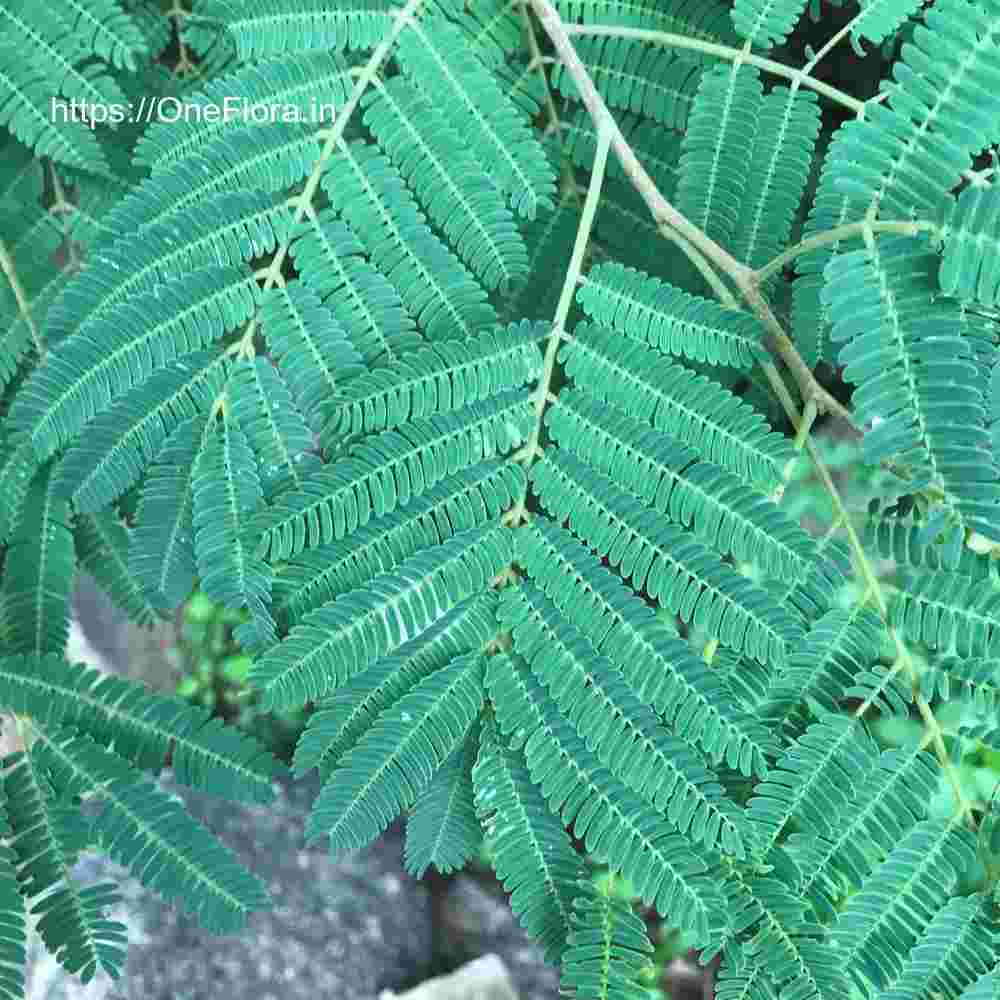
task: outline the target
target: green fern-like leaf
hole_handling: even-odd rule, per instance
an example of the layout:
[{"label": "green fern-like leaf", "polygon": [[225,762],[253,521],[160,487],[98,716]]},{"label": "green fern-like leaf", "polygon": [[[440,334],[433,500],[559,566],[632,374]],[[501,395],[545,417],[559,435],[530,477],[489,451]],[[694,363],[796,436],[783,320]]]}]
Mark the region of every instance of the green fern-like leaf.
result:
[{"label": "green fern-like leaf", "polygon": [[351,380],[332,403],[333,418],[324,432],[328,435],[393,429],[413,419],[458,410],[466,405],[535,380],[541,373],[541,356],[535,344],[545,335],[542,325],[523,322],[491,333],[484,333],[466,345],[441,344],[407,353],[405,360],[391,369],[379,369]]},{"label": "green fern-like leaf", "polygon": [[791,616],[770,602],[752,582],[720,564],[698,542],[690,539],[674,525],[659,523],[651,511],[640,505],[605,477],[594,473],[570,456],[558,452],[533,468],[532,483],[546,508],[560,520],[568,519],[573,532],[609,559],[632,584],[686,620],[720,636],[721,640],[763,663],[782,664],[801,633]]},{"label": "green fern-like leaf", "polygon": [[4,807],[2,825],[5,842],[0,849],[0,912],[2,916],[0,923],[0,995],[6,1000],[20,1000],[24,990],[24,960],[26,937],[24,902],[19,892],[15,869],[16,855],[6,841],[11,832],[8,798],[4,791]]},{"label": "green fern-like leaf", "polygon": [[[393,273],[393,282],[405,307],[430,339],[473,335],[495,323],[497,317],[482,287],[429,228],[394,166],[366,144],[357,144],[345,148],[323,175],[324,188],[334,205],[368,251],[376,268]],[[393,214],[386,213],[385,204],[393,204]]]},{"label": "green fern-like leaf", "polygon": [[214,22],[225,27],[235,42],[241,60],[249,61],[269,56],[319,49],[366,49],[375,45],[389,26],[390,12],[388,3],[354,2],[339,4],[334,8],[322,0],[272,0],[249,8],[239,0],[211,0],[200,7],[198,20]]},{"label": "green fern-like leaf", "polygon": [[858,845],[869,840],[886,853],[923,813],[924,806],[939,785],[941,771],[930,755],[916,747],[882,751],[876,769],[869,772],[864,782],[852,789],[846,808],[837,811],[838,823],[832,823],[833,815],[826,816],[818,827],[813,822],[809,833],[792,833],[786,842],[790,854],[803,874],[799,889],[813,904],[821,915],[832,919],[848,885],[858,885],[871,871],[877,860],[873,855],[859,850]]},{"label": "green fern-like leaf", "polygon": [[130,574],[128,565],[129,533],[116,516],[107,510],[97,514],[83,514],[76,517],[74,527],[74,542],[78,564],[90,574],[118,607],[125,612],[133,622],[142,625],[151,625],[158,619],[158,608],[146,595]]},{"label": "green fern-like leaf", "polygon": [[897,941],[906,949],[924,933],[933,913],[942,905],[959,872],[966,870],[974,850],[973,836],[967,831],[937,821],[925,821],[913,827],[865,882],[840,914],[833,931],[839,947],[843,966],[863,989],[868,981],[880,989],[897,980],[903,971],[903,959]]},{"label": "green fern-like leaf", "polygon": [[[101,281],[99,274],[88,268],[76,275],[46,318],[46,336],[51,340],[69,339],[69,343],[80,343],[79,338],[125,305],[137,305],[139,293],[148,292],[154,301],[146,303],[146,312],[159,313],[163,284],[171,282],[179,272],[207,267],[202,283],[205,290],[230,278],[228,274],[212,272],[211,267],[233,266],[273,249],[276,241],[287,229],[288,217],[284,207],[267,194],[259,191],[251,193],[229,193],[178,212],[176,204],[162,216],[147,217],[162,204],[134,194],[135,205],[125,199],[115,208],[120,217],[120,230],[112,214],[106,221],[108,235],[99,243],[103,265],[116,273],[116,282]],[[172,185],[157,194],[174,193]],[[169,312],[169,295],[162,305]],[[210,165],[198,163],[203,171]]]},{"label": "green fern-like leaf", "polygon": [[738,478],[711,463],[699,462],[694,450],[653,429],[612,406],[602,405],[586,393],[566,390],[548,415],[546,423],[556,443],[676,523],[692,529],[707,545],[747,562],[757,562],[785,580],[805,578],[814,566],[808,537],[775,505],[761,496],[748,493]]},{"label": "green fern-like leaf", "polygon": [[569,996],[594,998],[598,1000],[640,1000],[648,994],[646,988],[638,981],[640,974],[653,968],[650,957],[654,949],[647,936],[645,926],[624,901],[613,896],[609,886],[601,891],[584,882],[573,902],[574,910],[562,966],[561,987]]},{"label": "green fern-like leaf", "polygon": [[442,874],[461,869],[470,858],[475,856],[482,841],[482,833],[475,810],[472,773],[479,747],[479,726],[474,723],[463,744],[448,758],[416,801],[407,821],[404,864],[409,873],[420,878],[431,864]]},{"label": "green fern-like leaf", "polygon": [[[251,130],[251,137],[258,138],[267,132],[267,125],[238,113],[243,102],[267,100],[287,110],[298,107],[304,115],[325,113],[346,103],[350,84],[348,66],[338,54],[329,50],[306,52],[299,56],[285,59],[274,59],[246,66],[207,83],[197,93],[185,94],[185,104],[190,108],[205,108],[205,112],[200,115],[193,111],[172,120],[155,120],[137,141],[134,156],[135,162],[161,172],[169,165],[215,147],[214,140],[226,136],[231,143],[235,130]],[[230,29],[239,34],[239,20]],[[221,114],[207,109],[221,109]]]},{"label": "green fern-like leaf", "polygon": [[733,8],[732,17],[735,29],[743,38],[760,48],[768,48],[777,43],[784,41],[802,15],[805,5],[805,0],[737,0]]},{"label": "green fern-like leaf", "polygon": [[933,294],[932,257],[911,238],[884,239],[874,250],[854,251],[834,257],[827,266],[823,302],[835,317],[833,338],[846,343],[839,355],[846,377],[858,386],[854,400],[860,417],[874,424],[864,439],[864,458],[873,463],[894,454],[903,454],[914,469],[912,488],[932,484],[944,492],[944,508],[955,513],[964,523],[990,538],[1000,538],[1000,524],[996,515],[1000,492],[1000,471],[989,458],[983,394],[968,338],[964,337],[955,312]]},{"label": "green fern-like leaf", "polygon": [[437,545],[465,530],[483,525],[497,517],[524,492],[525,475],[518,465],[493,461],[446,479],[422,496],[414,499],[404,512],[393,512],[376,519],[344,539],[308,549],[284,563],[274,582],[277,619],[284,624],[298,623],[309,612],[348,591],[363,587],[376,573],[388,570],[427,547]]},{"label": "green fern-like leaf", "polygon": [[891,621],[903,630],[907,638],[926,643],[930,648],[955,653],[964,658],[995,655],[1000,648],[1000,635],[994,623],[1000,594],[991,581],[975,582],[965,576],[940,573],[915,578],[898,594],[891,611]]},{"label": "green fern-like leaf", "polygon": [[[701,66],[691,59],[677,57],[669,51],[637,44],[626,38],[581,39],[578,45],[579,54],[590,74],[611,106],[654,120],[665,127],[681,131],[687,127],[697,88],[702,77]],[[554,76],[554,83],[569,99],[580,99],[571,77],[561,67]]]},{"label": "green fern-like leaf", "polygon": [[758,268],[771,261],[788,242],[793,222],[806,183],[820,125],[819,105],[814,92],[775,87],[764,96],[760,106],[760,119],[754,141],[746,189],[749,206],[744,205],[733,237],[733,254],[748,266]]},{"label": "green fern-like leaf", "polygon": [[0,453],[0,487],[7,502],[0,505],[0,541],[6,541],[16,528],[22,513],[30,484],[37,472],[39,465],[36,458],[30,437],[27,433],[0,438],[3,447]]},{"label": "green fern-like leaf", "polygon": [[972,300],[984,306],[996,306],[1000,300],[1000,242],[996,236],[1000,209],[1000,191],[995,187],[970,187],[961,192],[954,204],[954,209],[945,225],[945,250],[938,278],[941,289],[946,294]]},{"label": "green fern-like leaf", "polygon": [[[995,132],[995,122],[984,109],[981,95],[990,91],[1000,43],[995,32],[995,10],[962,0],[946,0],[929,9],[893,68],[895,86],[886,103],[873,103],[863,120],[848,122],[831,143],[829,183],[866,208],[873,202],[886,217],[907,218],[914,210],[923,217],[937,218],[946,210],[951,197],[947,193]],[[929,129],[928,141],[913,141]]]},{"label": "green fern-like leaf", "polygon": [[24,35],[12,27],[13,18],[6,4],[0,11],[0,26],[3,30],[0,46],[0,124],[37,155],[51,157],[54,161],[79,169],[105,174],[108,169],[106,159],[93,132],[81,121],[71,120],[61,123],[52,114],[51,102],[58,97],[59,91],[47,74],[47,59],[42,56],[40,39],[28,37],[27,59]]},{"label": "green fern-like leaf", "polygon": [[320,710],[313,714],[296,748],[294,763],[295,771],[300,774],[315,766],[324,780],[328,780],[347,752],[353,748],[370,727],[373,719],[411,690],[422,679],[458,657],[486,645],[495,630],[495,595],[485,592],[462,601],[424,632],[405,643],[393,654],[352,678],[321,704]]},{"label": "green fern-like leaf", "polygon": [[41,655],[51,652],[62,652],[68,637],[68,604],[73,573],[74,553],[69,504],[55,495],[51,464],[46,464],[34,477],[26,492],[17,526],[9,539],[3,584],[0,590],[0,642],[7,653],[21,652]]},{"label": "green fern-like leaf", "polygon": [[272,560],[296,555],[307,547],[331,542],[367,523],[370,517],[389,513],[471,463],[494,458],[524,441],[529,415],[522,393],[508,392],[464,407],[461,411],[412,421],[400,431],[388,431],[372,436],[352,449],[352,454],[325,467],[308,479],[303,490],[282,495],[272,507],[262,511],[253,521],[252,531],[261,539],[259,550]]},{"label": "green fern-like leaf", "polygon": [[[741,857],[745,855],[736,811],[693,751],[669,735],[649,707],[643,704],[613,664],[599,655],[577,628],[557,621],[552,604],[531,584],[507,591],[498,615],[514,636],[514,648],[528,662],[565,717],[569,719],[602,764],[670,820],[683,833],[710,848],[720,846],[727,853]],[[707,748],[715,754],[726,750],[724,745]]]},{"label": "green fern-like leaf", "polygon": [[523,746],[532,782],[540,786],[551,810],[567,824],[572,823],[575,835],[586,842],[587,849],[629,878],[640,897],[663,912],[670,912],[692,932],[699,948],[720,937],[726,923],[718,887],[709,874],[709,863],[676,834],[660,813],[643,802],[603,768],[572,727],[559,714],[527,667],[510,658],[497,656],[488,663],[487,683],[503,733],[517,732],[516,746]]},{"label": "green fern-like leaf", "polygon": [[952,992],[971,986],[983,975],[989,972],[995,963],[995,936],[989,927],[988,903],[983,894],[977,893],[967,897],[954,897],[936,913],[920,941],[912,950],[906,966],[893,987],[884,994],[888,1000],[909,1000],[925,994],[928,988]]},{"label": "green fern-like leaf", "polygon": [[206,711],[177,698],[154,695],[140,684],[101,674],[80,664],[70,666],[59,656],[4,657],[0,662],[0,681],[5,703],[50,725],[70,727],[102,744],[112,745],[116,754],[135,763],[138,767],[159,772],[170,748],[173,768],[177,782],[231,799],[269,802],[273,797],[272,779],[283,770],[252,739],[210,717]]},{"label": "green fern-like leaf", "polygon": [[754,363],[754,349],[763,336],[758,321],[747,314],[725,310],[713,302],[688,295],[682,290],[616,264],[603,264],[591,270],[579,294],[580,303],[595,322],[642,340],[666,354],[687,356],[694,360],[737,367],[748,367]]},{"label": "green fern-like leaf", "polygon": [[347,755],[333,779],[325,785],[314,804],[305,833],[309,840],[329,835],[333,853],[363,846],[379,835],[402,810],[413,805],[417,795],[430,784],[432,776],[456,748],[460,747],[482,704],[482,657],[475,652],[458,658],[420,682],[410,693],[380,715],[371,729]]},{"label": "green fern-like leaf", "polygon": [[466,148],[462,136],[431,101],[401,78],[395,78],[368,100],[365,120],[411,187],[423,199],[431,219],[438,225],[467,266],[491,289],[501,286],[504,290],[527,274],[527,253],[512,216],[486,172]]},{"label": "green fern-like leaf", "polygon": [[82,513],[92,513],[100,510],[136,483],[176,426],[207,407],[221,389],[228,371],[227,359],[215,352],[203,351],[186,355],[127,393],[88,425],[87,433],[69,447],[58,466],[56,488],[61,495],[71,499],[75,510]]},{"label": "green fern-like leaf", "polygon": [[[678,734],[744,774],[767,772],[766,757],[774,754],[762,727],[740,708],[715,671],[708,670],[678,639],[676,633],[660,618],[656,618],[646,604],[614,578],[593,555],[585,552],[563,529],[537,524],[517,533],[518,558],[567,619],[593,642],[595,647],[615,664],[639,699],[654,708],[668,723],[679,723]],[[582,586],[593,595],[586,603],[573,600],[575,590]]]},{"label": "green fern-like leaf", "polygon": [[61,7],[61,12],[70,24],[74,35],[84,40],[87,51],[93,51],[97,56],[110,62],[115,66],[133,69],[139,56],[143,55],[147,49],[146,39],[136,23],[134,15],[128,14],[116,0],[67,0]]},{"label": "green fern-like leaf", "polygon": [[481,737],[479,757],[472,774],[477,814],[484,829],[496,845],[496,870],[506,889],[511,892],[511,907],[520,922],[539,943],[548,961],[558,961],[565,949],[575,885],[586,871],[561,823],[549,811],[537,786],[531,782],[522,753],[504,746],[494,720],[487,720]]},{"label": "green fern-like leaf", "polygon": [[434,19],[400,39],[399,57],[407,74],[421,81],[430,97],[450,116],[465,137],[469,149],[488,170],[498,186],[507,196],[514,211],[530,220],[539,210],[553,208],[553,174],[540,144],[517,114],[510,100],[475,56],[468,52],[466,38],[458,29],[441,20]]},{"label": "green fern-like leaf", "polygon": [[195,552],[202,590],[211,598],[230,608],[248,607],[254,626],[264,638],[273,636],[275,627],[269,611],[271,580],[270,568],[254,554],[247,533],[248,519],[261,500],[261,488],[252,451],[246,434],[230,417],[226,406],[218,432],[211,434],[197,458],[192,473],[192,516]]},{"label": "green fern-like leaf", "polygon": [[[235,420],[246,435],[254,453],[260,474],[261,495],[266,501],[288,488],[301,488],[306,478],[319,467],[321,461],[311,450],[314,446],[313,436],[303,417],[294,405],[290,391],[275,368],[267,359],[259,357],[252,362],[245,359],[237,362],[227,384],[227,392],[231,400]],[[246,509],[256,507],[256,500],[248,502]]]},{"label": "green fern-like leaf", "polygon": [[120,901],[112,885],[102,884],[82,888],[70,877],[70,869],[81,850],[86,848],[92,832],[90,825],[72,803],[56,799],[38,754],[19,753],[4,774],[8,813],[19,833],[11,844],[18,863],[18,875],[26,895],[37,899],[31,914],[41,916],[38,928],[46,944],[70,974],[79,973],[82,982],[88,982],[99,968],[118,978],[124,958],[127,937],[124,925],[104,919],[104,909]]},{"label": "green fern-like leaf", "polygon": [[361,356],[352,346],[345,331],[311,289],[296,281],[266,293],[259,314],[271,355],[309,427],[318,432],[322,422],[323,399],[337,390],[342,380],[348,380],[361,371]]},{"label": "green fern-like leaf", "polygon": [[919,10],[920,6],[919,0],[863,0],[860,13],[852,23],[852,44],[856,54],[861,57],[865,54],[859,41],[863,36],[877,46],[893,35],[905,21]]},{"label": "green fern-like leaf", "polygon": [[676,33],[720,44],[732,44],[736,37],[733,31],[726,6],[713,0],[672,0],[666,3],[654,3],[647,0],[556,0],[556,6],[567,22],[608,23],[630,27]]},{"label": "green fern-like leaf", "polygon": [[166,362],[208,345],[246,319],[259,300],[259,288],[253,279],[237,269],[210,267],[199,272],[191,279],[184,277],[115,308],[88,330],[66,339],[34,372],[17,399],[10,421],[30,433],[38,458],[44,460],[77,435],[91,418],[110,407],[114,395],[127,391],[153,374],[157,357]]},{"label": "green fern-like leaf", "polygon": [[[233,855],[188,815],[176,800],[136,775],[119,756],[88,739],[71,733],[38,734],[37,750],[40,765],[50,770],[57,794],[66,797],[91,793],[104,808],[93,821],[93,830],[101,847],[115,860],[129,867],[135,876],[166,899],[179,901],[211,933],[233,932],[242,927],[251,911],[270,905],[264,886],[240,866]],[[150,852],[158,858],[155,864],[147,863]]]},{"label": "green fern-like leaf", "polygon": [[[278,298],[284,304],[273,306],[287,316],[280,319],[293,343],[303,338],[302,328],[309,329],[309,354],[322,356],[326,367],[331,363],[324,348],[345,337],[356,357],[373,367],[380,367],[397,360],[408,350],[424,342],[414,320],[405,308],[399,292],[387,278],[368,261],[365,248],[353,231],[331,211],[325,211],[300,224],[290,251],[304,277],[305,294],[300,283],[292,283]],[[344,368],[341,377],[349,375],[351,368]]]},{"label": "green fern-like leaf", "polygon": [[207,450],[209,438],[214,428],[205,413],[180,423],[167,439],[144,482],[138,512],[138,523],[131,535],[128,556],[129,571],[149,601],[160,609],[173,608],[189,595],[198,579],[194,543],[192,488],[196,457]]},{"label": "green fern-like leaf", "polygon": [[761,415],[723,388],[688,369],[672,364],[641,345],[624,345],[608,331],[586,324],[576,325],[573,340],[559,352],[568,372],[581,387],[601,400],[613,403],[630,415],[670,433],[679,440],[694,447],[703,458],[732,471],[766,492],[783,480],[783,471],[793,455],[785,439],[772,431]]},{"label": "green fern-like leaf", "polygon": [[762,80],[754,68],[745,65],[731,68],[724,66],[710,68],[701,76],[682,147],[680,166],[681,175],[676,194],[678,208],[717,242],[728,242],[733,236],[747,187],[751,163],[743,153],[755,141],[762,104]]},{"label": "green fern-like leaf", "polygon": [[323,695],[404,643],[413,630],[426,628],[443,615],[440,600],[446,596],[455,603],[479,591],[509,562],[511,544],[507,531],[496,527],[482,527],[460,533],[434,551],[419,553],[389,572],[376,577],[367,590],[357,590],[306,615],[286,641],[254,664],[250,680],[263,691],[266,705],[278,707],[297,703]]}]

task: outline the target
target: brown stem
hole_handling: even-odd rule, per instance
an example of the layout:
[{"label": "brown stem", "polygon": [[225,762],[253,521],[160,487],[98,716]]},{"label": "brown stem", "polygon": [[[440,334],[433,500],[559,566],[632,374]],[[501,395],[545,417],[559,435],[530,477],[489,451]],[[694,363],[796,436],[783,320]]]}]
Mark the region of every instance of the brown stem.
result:
[{"label": "brown stem", "polygon": [[566,28],[551,0],[531,0],[533,8],[571,78],[598,131],[603,127],[609,130],[611,147],[630,181],[647,205],[657,223],[669,225],[712,262],[728,273],[766,329],[764,345],[771,354],[787,365],[797,383],[804,402],[814,401],[819,412],[830,412],[854,425],[851,413],[820,385],[775,317],[754,280],[754,271],[739,262],[666,200],[627,142],[575,50]]}]

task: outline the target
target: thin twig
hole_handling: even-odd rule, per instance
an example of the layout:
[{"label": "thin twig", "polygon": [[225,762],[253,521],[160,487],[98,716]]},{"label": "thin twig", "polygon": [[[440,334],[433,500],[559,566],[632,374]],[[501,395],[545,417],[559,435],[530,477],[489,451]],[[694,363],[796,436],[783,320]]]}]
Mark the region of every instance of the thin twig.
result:
[{"label": "thin twig", "polygon": [[34,344],[39,357],[43,356],[45,352],[44,342],[31,313],[31,308],[17,274],[14,261],[3,240],[0,238],[0,268],[5,274],[14,294],[20,312],[29,329]]},{"label": "thin twig", "polygon": [[[546,404],[552,398],[550,387],[559,345],[563,338],[565,325],[580,276],[583,261],[600,198],[610,144],[609,129],[598,125],[598,139],[588,192],[584,204],[571,257],[548,339],[542,372],[535,395],[535,418],[528,441],[522,450],[526,453],[530,464],[539,452],[541,429]],[[514,507],[504,517],[504,524],[515,526],[525,517],[526,493],[522,493]]]},{"label": "thin twig", "polygon": [[934,233],[941,228],[939,224],[930,220],[895,220],[875,221],[863,220],[845,224],[807,238],[784,251],[755,272],[755,281],[761,285],[773,274],[783,269],[786,265],[797,257],[821,247],[857,236],[862,236],[865,231],[892,233],[915,237],[921,232]]},{"label": "thin twig", "polygon": [[597,128],[607,127],[610,131],[612,148],[630,182],[646,203],[658,225],[665,224],[674,229],[707,258],[729,274],[751,308],[765,326],[764,347],[788,367],[798,386],[804,403],[814,399],[819,412],[834,414],[854,426],[853,415],[819,383],[775,317],[754,279],[754,271],[737,260],[674,207],[661,193],[623,135],[575,50],[560,16],[550,0],[531,0],[536,13]]},{"label": "thin twig", "polygon": [[[300,222],[313,213],[312,204],[327,164],[341,143],[341,138],[348,122],[368,87],[374,80],[384,61],[406,27],[416,24],[414,17],[424,0],[408,0],[406,6],[395,13],[392,29],[379,44],[363,67],[355,67],[356,83],[348,99],[337,115],[333,126],[322,133],[324,143],[319,156],[300,194],[291,200],[289,208],[294,206],[292,222],[288,230],[289,235],[279,244],[266,271],[263,289],[265,293],[280,283],[283,265]],[[254,315],[234,351],[253,358],[253,340],[258,324],[258,316]]]},{"label": "thin twig", "polygon": [[585,24],[564,26],[568,35],[583,36],[622,37],[673,48],[691,50],[732,60],[738,58],[742,61],[775,75],[791,80],[794,85],[810,89],[857,113],[862,110],[866,102],[859,100],[808,75],[807,71],[792,68],[776,61],[747,52],[743,49],[719,44],[688,36],[646,29],[608,25]]}]

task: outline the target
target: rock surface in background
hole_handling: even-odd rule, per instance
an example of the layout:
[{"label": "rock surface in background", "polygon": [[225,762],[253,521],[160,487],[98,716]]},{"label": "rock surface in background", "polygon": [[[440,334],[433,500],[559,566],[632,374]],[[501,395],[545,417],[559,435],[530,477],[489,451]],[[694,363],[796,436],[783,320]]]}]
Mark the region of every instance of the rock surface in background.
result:
[{"label": "rock surface in background", "polygon": [[382,991],[378,1000],[519,1000],[504,963],[497,955],[489,954],[468,963],[450,974],[433,978],[402,994],[396,994],[389,990]]},{"label": "rock surface in background", "polygon": [[86,642],[100,658],[99,666],[125,678],[143,682],[155,690],[173,693],[181,676],[178,668],[169,658],[161,645],[161,639],[171,643],[176,639],[174,623],[160,622],[146,628],[132,623],[101,589],[90,575],[81,571],[75,577],[71,606],[74,621],[79,624]]},{"label": "rock surface in background", "polygon": [[[244,806],[182,789],[164,779],[163,786],[188,802],[192,814],[211,829],[266,883],[275,907],[252,915],[242,934],[213,936],[129,877],[121,884],[126,903],[111,915],[127,925],[130,939],[127,962],[117,983],[102,975],[84,988],[75,977],[67,976],[34,940],[39,957],[33,964],[26,1000],[326,1000],[374,1000],[382,989],[404,990],[429,976],[432,946],[428,890],[402,871],[402,825],[397,823],[369,848],[333,861],[322,841],[307,850],[304,846],[304,822],[319,786],[318,780],[283,784],[281,794],[268,806]],[[124,872],[101,857],[86,856],[76,868],[86,882]]]}]

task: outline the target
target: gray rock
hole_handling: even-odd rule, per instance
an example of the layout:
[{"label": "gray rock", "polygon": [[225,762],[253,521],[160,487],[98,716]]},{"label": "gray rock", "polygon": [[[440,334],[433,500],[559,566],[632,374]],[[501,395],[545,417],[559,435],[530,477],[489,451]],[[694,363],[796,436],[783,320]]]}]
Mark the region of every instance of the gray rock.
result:
[{"label": "gray rock", "polygon": [[128,657],[128,618],[111,600],[88,573],[81,570],[76,574],[72,595],[72,608],[74,616],[79,623],[86,639],[107,664],[116,672],[124,675],[127,671]]},{"label": "gray rock", "polygon": [[436,923],[441,960],[451,967],[489,953],[499,956],[506,967],[521,1000],[556,1000],[559,996],[559,969],[545,962],[542,952],[516,920],[498,882],[495,891],[488,890],[479,879],[467,874],[459,874],[447,880],[436,903]]},{"label": "gray rock", "polygon": [[[281,784],[281,795],[268,806],[242,806],[179,788],[165,778],[162,785],[188,802],[192,814],[215,832],[267,885],[275,907],[252,915],[242,934],[215,937],[127,876],[122,884],[123,906],[113,916],[129,927],[129,955],[121,979],[113,983],[102,974],[86,987],[63,973],[51,958],[34,963],[26,996],[30,1000],[313,1000],[374,1000],[382,989],[406,989],[431,975],[432,940],[428,890],[403,872],[401,827],[398,823],[370,847],[333,861],[323,843],[304,848],[304,821],[319,786],[318,780]],[[84,856],[76,869],[85,880],[123,875],[123,870],[101,858]]]},{"label": "gray rock", "polygon": [[389,990],[382,991],[378,1000],[519,1000],[505,965],[497,955],[490,954],[468,963],[450,974],[433,978],[402,994],[396,994]]},{"label": "gray rock", "polygon": [[161,644],[161,640],[171,644],[177,640],[174,622],[158,622],[146,628],[131,622],[86,572],[80,571],[75,577],[72,598],[72,613],[90,647],[98,654],[99,662],[94,665],[123,677],[143,682],[155,690],[172,693],[182,675],[178,662],[172,660]]}]

